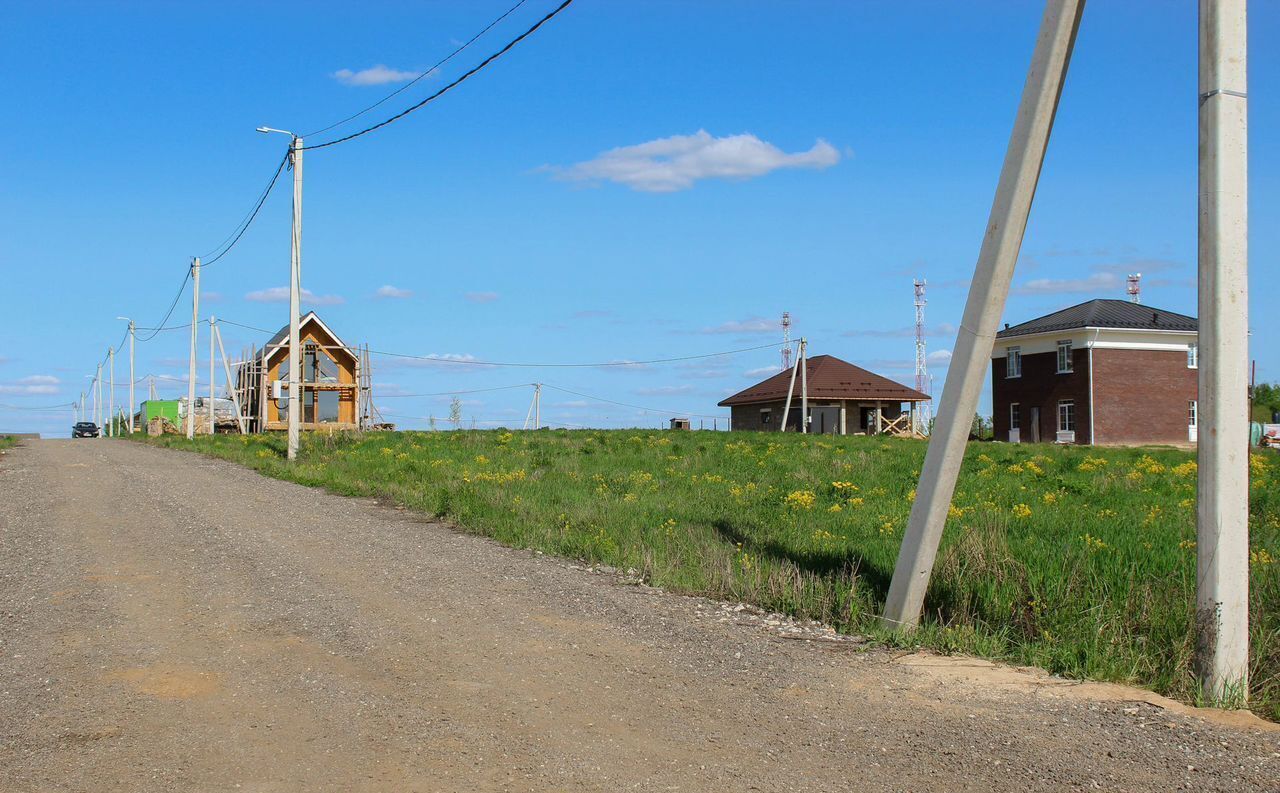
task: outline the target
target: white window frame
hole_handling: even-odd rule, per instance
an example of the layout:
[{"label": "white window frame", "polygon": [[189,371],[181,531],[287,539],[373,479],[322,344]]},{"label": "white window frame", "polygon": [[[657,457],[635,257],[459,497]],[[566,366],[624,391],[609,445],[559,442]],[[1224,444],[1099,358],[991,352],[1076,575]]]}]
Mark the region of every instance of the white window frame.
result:
[{"label": "white window frame", "polygon": [[1187,367],[1191,369],[1198,369],[1198,343],[1192,343],[1188,345],[1187,356]]},{"label": "white window frame", "polygon": [[1197,400],[1188,400],[1188,426],[1192,428],[1198,428],[1198,404]]},{"label": "white window frame", "polygon": [[1073,347],[1072,340],[1057,340],[1057,373],[1062,374],[1072,373],[1074,371],[1072,355]]},{"label": "white window frame", "polygon": [[1010,404],[1010,430],[1020,430],[1020,403],[1015,402]]},{"label": "white window frame", "polygon": [[[1009,346],[1006,352],[1006,379],[1020,378],[1022,375],[1022,355],[1020,346]],[[1016,360],[1016,366],[1013,365]]]},{"label": "white window frame", "polygon": [[[1075,432],[1074,399],[1066,399],[1064,400],[1059,400],[1057,404],[1058,408],[1057,427],[1059,432]],[[1068,419],[1064,423],[1064,416]]]}]

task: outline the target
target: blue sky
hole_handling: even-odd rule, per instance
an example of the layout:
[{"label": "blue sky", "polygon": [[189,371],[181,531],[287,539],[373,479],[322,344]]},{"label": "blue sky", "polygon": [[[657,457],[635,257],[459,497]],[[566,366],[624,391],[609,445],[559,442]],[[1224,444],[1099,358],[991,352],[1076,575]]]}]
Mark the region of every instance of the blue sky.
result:
[{"label": "blue sky", "polygon": [[[787,309],[814,354],[829,353],[911,382],[912,276],[929,279],[929,343],[939,393],[952,343],[1043,6],[1034,2],[578,2],[497,63],[439,101],[375,134],[307,155],[302,279],[318,311],[346,340],[384,351],[517,362],[589,362],[665,358],[753,347],[778,340],[777,317]],[[281,156],[287,139],[253,132],[261,124],[308,133],[375,101],[445,55],[515,2],[260,3],[52,2],[7,6],[0,38],[0,338],[0,429],[65,433],[71,414],[14,409],[72,402],[130,315],[145,327],[159,322],[192,257],[214,249],[248,210]],[[1194,315],[1196,228],[1196,4],[1094,0],[1086,12],[1005,319],[1013,323],[1094,297],[1122,297],[1125,272],[1144,272],[1144,303]],[[714,403],[760,378],[779,359],[774,349],[682,363],[613,368],[517,369],[373,358],[381,407],[407,428],[447,415],[449,398],[397,396],[542,382],[594,397],[656,409],[649,413],[548,389],[543,418],[577,426],[653,426],[674,414],[725,415]],[[1280,4],[1254,2],[1250,53],[1252,348],[1261,379],[1280,380],[1276,314],[1264,310],[1280,284],[1274,261],[1280,229],[1280,165],[1272,132],[1280,119],[1280,54],[1263,37],[1280,22]],[[286,178],[236,249],[205,273],[202,313],[272,330],[287,322],[287,304],[260,299],[288,283],[289,195]],[[555,5],[549,0],[531,0],[456,60],[369,114],[375,120],[417,101],[491,53]],[[138,347],[138,374],[163,374],[162,395],[184,391],[188,336],[175,330]],[[531,388],[463,395],[467,420],[522,423]],[[229,352],[265,337],[224,326]],[[186,295],[170,322],[190,321]],[[202,335],[199,381],[208,376]]]}]

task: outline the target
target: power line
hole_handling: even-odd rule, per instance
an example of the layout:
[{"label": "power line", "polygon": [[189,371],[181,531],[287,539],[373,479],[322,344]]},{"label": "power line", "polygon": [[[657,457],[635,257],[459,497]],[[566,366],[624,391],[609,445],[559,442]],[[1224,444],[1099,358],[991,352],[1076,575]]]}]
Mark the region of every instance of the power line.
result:
[{"label": "power line", "polygon": [[668,414],[674,412],[678,412],[691,417],[708,418],[725,418],[724,414],[700,414],[691,412],[652,408],[606,399],[546,383],[541,384],[547,388],[600,402],[639,410],[652,413]]},{"label": "power line", "polygon": [[180,286],[178,291],[161,321],[154,326],[155,330],[148,336],[144,338],[139,338],[135,337],[135,340],[144,342],[149,341],[154,338],[162,330],[175,309],[185,289],[187,283],[191,277],[191,267],[188,266],[186,274]]},{"label": "power line", "polygon": [[[231,250],[238,242],[251,225],[264,204],[289,159],[289,154],[286,152],[266,187],[261,193],[254,207],[230,235],[213,250],[217,253],[206,261],[202,261],[202,267],[208,267],[214,264]],[[212,254],[205,254],[202,259],[208,258]],[[226,245],[227,239],[231,239],[230,243]]]},{"label": "power line", "polygon": [[342,125],[380,106],[387,101],[415,85],[420,81],[434,72],[465,50],[482,36],[526,3],[528,0],[520,0],[517,3],[491,22],[468,40],[430,68],[424,71],[412,80],[371,105],[324,128],[303,134],[304,138],[323,133]]},{"label": "power line", "polygon": [[65,403],[57,405],[43,406],[19,406],[0,403],[0,408],[11,410],[28,411],[59,411],[74,407],[78,404],[74,402],[70,403]]},{"label": "power line", "polygon": [[386,399],[439,396],[462,395],[501,391],[522,388],[526,388],[535,384],[521,383],[516,385],[488,388],[465,390],[446,391],[430,393],[377,395],[377,399]]},{"label": "power line", "polygon": [[646,360],[620,360],[590,363],[539,363],[517,362],[498,362],[434,356],[425,356],[374,350],[369,350],[371,354],[443,364],[452,364],[476,366],[536,368],[584,368],[629,367],[711,358],[748,352],[775,347],[774,343],[751,347],[705,354]]},{"label": "power line", "polygon": [[570,5],[574,0],[563,0],[562,3],[542,18],[530,28],[476,66],[426,98],[395,115],[367,128],[343,137],[322,143],[302,147],[302,150],[318,149],[342,143],[367,134],[390,124],[430,103],[462,83],[513,48]]}]

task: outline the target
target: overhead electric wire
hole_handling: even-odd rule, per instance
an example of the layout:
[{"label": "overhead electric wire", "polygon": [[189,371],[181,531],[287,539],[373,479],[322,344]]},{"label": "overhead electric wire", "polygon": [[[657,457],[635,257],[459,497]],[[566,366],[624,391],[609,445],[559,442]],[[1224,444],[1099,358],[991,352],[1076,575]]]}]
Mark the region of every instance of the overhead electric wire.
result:
[{"label": "overhead electric wire", "polygon": [[[289,154],[287,150],[266,187],[261,193],[254,207],[230,235],[209,254],[202,256],[201,267],[207,267],[212,266],[234,247],[251,225],[267,199],[289,159]],[[206,262],[202,260],[211,256]],[[231,240],[227,245],[227,238]]]},{"label": "overhead electric wire", "polygon": [[73,408],[77,406],[78,402],[70,402],[57,405],[43,406],[20,406],[0,403],[0,409],[27,411],[60,411],[69,408]]},{"label": "overhead electric wire", "polygon": [[377,399],[387,399],[440,396],[462,395],[500,391],[531,387],[536,384],[528,383],[515,384],[517,385],[488,388],[436,392],[430,393],[377,395]]},{"label": "overhead electric wire", "polygon": [[346,142],[374,131],[390,124],[408,115],[433,101],[459,85],[503,55],[532,34],[570,5],[574,0],[564,0],[558,6],[539,20],[531,27],[477,65],[423,100],[392,116],[376,124],[351,134],[326,142],[300,147],[303,151],[323,148]]},{"label": "overhead electric wire", "polygon": [[703,418],[727,418],[722,414],[703,414],[667,409],[651,408],[602,398],[546,383],[541,384],[547,388],[600,402],[639,410],[652,413],[663,413],[680,412],[687,416]]},{"label": "overhead electric wire", "polygon": [[478,366],[535,368],[584,368],[629,367],[711,358],[777,347],[777,342],[752,347],[703,354],[656,359],[630,361],[632,360],[588,363],[551,363],[501,362],[448,358],[436,356],[425,356],[374,350],[369,350],[370,354],[407,359],[427,361],[433,363]]},{"label": "overhead electric wire", "polygon": [[392,98],[410,88],[426,77],[430,75],[462,52],[486,33],[501,22],[527,2],[527,0],[519,0],[516,4],[496,18],[467,41],[458,47],[445,57],[410,81],[371,105],[326,127],[304,134],[303,138],[324,133],[355,119],[380,106]]},{"label": "overhead electric wire", "polygon": [[140,341],[144,342],[149,341],[165,328],[165,324],[172,314],[185,290],[186,284],[191,278],[191,267],[188,266],[186,274],[180,286],[178,291],[161,321],[155,325],[152,333],[144,338],[135,337],[135,341]]}]

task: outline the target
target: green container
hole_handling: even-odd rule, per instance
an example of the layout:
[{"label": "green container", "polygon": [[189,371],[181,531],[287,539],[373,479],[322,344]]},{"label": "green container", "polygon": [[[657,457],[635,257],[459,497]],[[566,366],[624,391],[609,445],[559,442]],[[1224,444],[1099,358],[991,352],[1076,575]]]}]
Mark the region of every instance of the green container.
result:
[{"label": "green container", "polygon": [[145,428],[151,419],[159,417],[166,418],[176,426],[179,422],[179,402],[175,400],[146,400],[141,403],[141,414],[142,428]]}]

